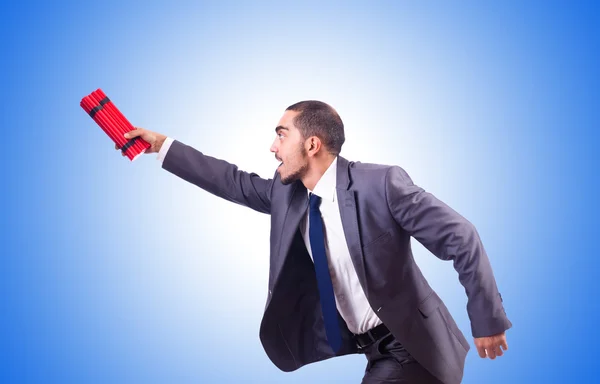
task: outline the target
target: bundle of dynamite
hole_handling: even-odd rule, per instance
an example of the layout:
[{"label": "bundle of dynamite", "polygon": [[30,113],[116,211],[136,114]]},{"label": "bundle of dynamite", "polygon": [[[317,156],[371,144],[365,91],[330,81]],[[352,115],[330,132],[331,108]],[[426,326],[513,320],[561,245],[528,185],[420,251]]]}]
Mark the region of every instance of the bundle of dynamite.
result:
[{"label": "bundle of dynamite", "polygon": [[124,138],[124,134],[135,129],[132,125],[104,93],[100,88],[88,95],[82,98],[80,105],[90,116],[114,142],[131,161],[135,160],[139,155],[143,154],[146,149],[151,145],[139,137],[128,140]]}]

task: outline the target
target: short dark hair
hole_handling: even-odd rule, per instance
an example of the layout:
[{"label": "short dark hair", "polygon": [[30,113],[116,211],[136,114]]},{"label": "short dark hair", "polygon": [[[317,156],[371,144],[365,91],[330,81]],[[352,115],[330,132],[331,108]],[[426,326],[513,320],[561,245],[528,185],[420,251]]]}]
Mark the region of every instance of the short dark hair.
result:
[{"label": "short dark hair", "polygon": [[298,102],[290,106],[285,110],[296,111],[300,113],[294,118],[294,124],[299,130],[304,139],[312,136],[316,136],[320,138],[331,154],[338,155],[345,140],[343,123],[337,112],[329,105],[321,101],[310,100]]}]

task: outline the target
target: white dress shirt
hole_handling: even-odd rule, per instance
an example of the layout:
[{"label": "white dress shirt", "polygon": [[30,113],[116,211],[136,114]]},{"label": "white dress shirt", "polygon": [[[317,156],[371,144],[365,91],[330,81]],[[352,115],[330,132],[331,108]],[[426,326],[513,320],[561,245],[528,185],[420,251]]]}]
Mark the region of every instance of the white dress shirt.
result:
[{"label": "white dress shirt", "polygon": [[[382,323],[370,306],[361,286],[348,249],[342,224],[336,191],[337,161],[337,156],[317,183],[313,191],[307,190],[308,194],[313,193],[321,198],[320,210],[323,222],[325,235],[325,248],[336,301],[336,305],[349,330],[353,333],[358,334],[364,333]],[[300,227],[308,252],[312,258],[309,234],[309,213],[300,221]]]},{"label": "white dress shirt", "polygon": [[165,140],[158,153],[157,158],[160,162],[162,164],[166,155],[172,144],[174,140],[173,138],[169,137],[168,136]]},{"label": "white dress shirt", "polygon": [[[370,306],[359,282],[358,277],[350,256],[343,229],[336,192],[337,156],[313,189],[314,191],[307,190],[307,199],[311,192],[322,198],[320,210],[323,221],[325,240],[325,248],[336,301],[337,308],[352,333],[359,334],[364,333],[382,323]],[[309,211],[300,222],[300,229],[309,254],[312,260],[312,254],[309,235]],[[156,158],[162,163],[174,139],[168,137],[163,144]]]}]

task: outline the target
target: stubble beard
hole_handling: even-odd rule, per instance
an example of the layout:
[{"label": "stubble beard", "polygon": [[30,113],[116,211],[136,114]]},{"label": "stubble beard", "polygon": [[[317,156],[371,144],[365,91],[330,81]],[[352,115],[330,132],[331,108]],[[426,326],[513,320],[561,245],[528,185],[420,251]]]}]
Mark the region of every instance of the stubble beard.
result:
[{"label": "stubble beard", "polygon": [[[296,181],[301,179],[307,172],[308,168],[308,162],[304,161],[303,165],[284,178],[283,176],[281,179],[281,183],[284,185],[288,185]],[[301,160],[306,160],[307,156],[307,152],[303,145],[302,145],[299,152],[299,156]]]}]

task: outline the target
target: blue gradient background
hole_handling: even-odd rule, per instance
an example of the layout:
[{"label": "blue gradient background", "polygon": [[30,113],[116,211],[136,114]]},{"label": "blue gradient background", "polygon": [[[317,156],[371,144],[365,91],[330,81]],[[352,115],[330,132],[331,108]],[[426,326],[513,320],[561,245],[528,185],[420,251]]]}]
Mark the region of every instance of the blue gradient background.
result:
[{"label": "blue gradient background", "polygon": [[[267,293],[269,217],[221,200],[162,170],[152,154],[132,163],[115,152],[109,139],[79,106],[80,98],[101,87],[134,125],[161,132],[265,177],[271,177],[277,164],[269,150],[276,123],[286,106],[303,99],[321,99],[333,105],[345,121],[347,141],[342,152],[347,159],[402,165],[417,183],[450,205],[476,225],[487,249],[513,328],[508,332],[509,352],[495,361],[480,359],[472,347],[467,359],[463,383],[589,383],[596,382],[599,310],[598,219],[599,37],[600,13],[594,6],[575,2],[430,3],[414,2],[237,2],[35,2],[1,3],[0,125],[2,132],[0,299],[0,383],[358,383],[366,366],[364,356],[349,356],[310,365],[290,374],[278,371],[264,353],[257,334]],[[464,291],[450,262],[440,262],[415,241],[416,259],[472,344]]]}]

